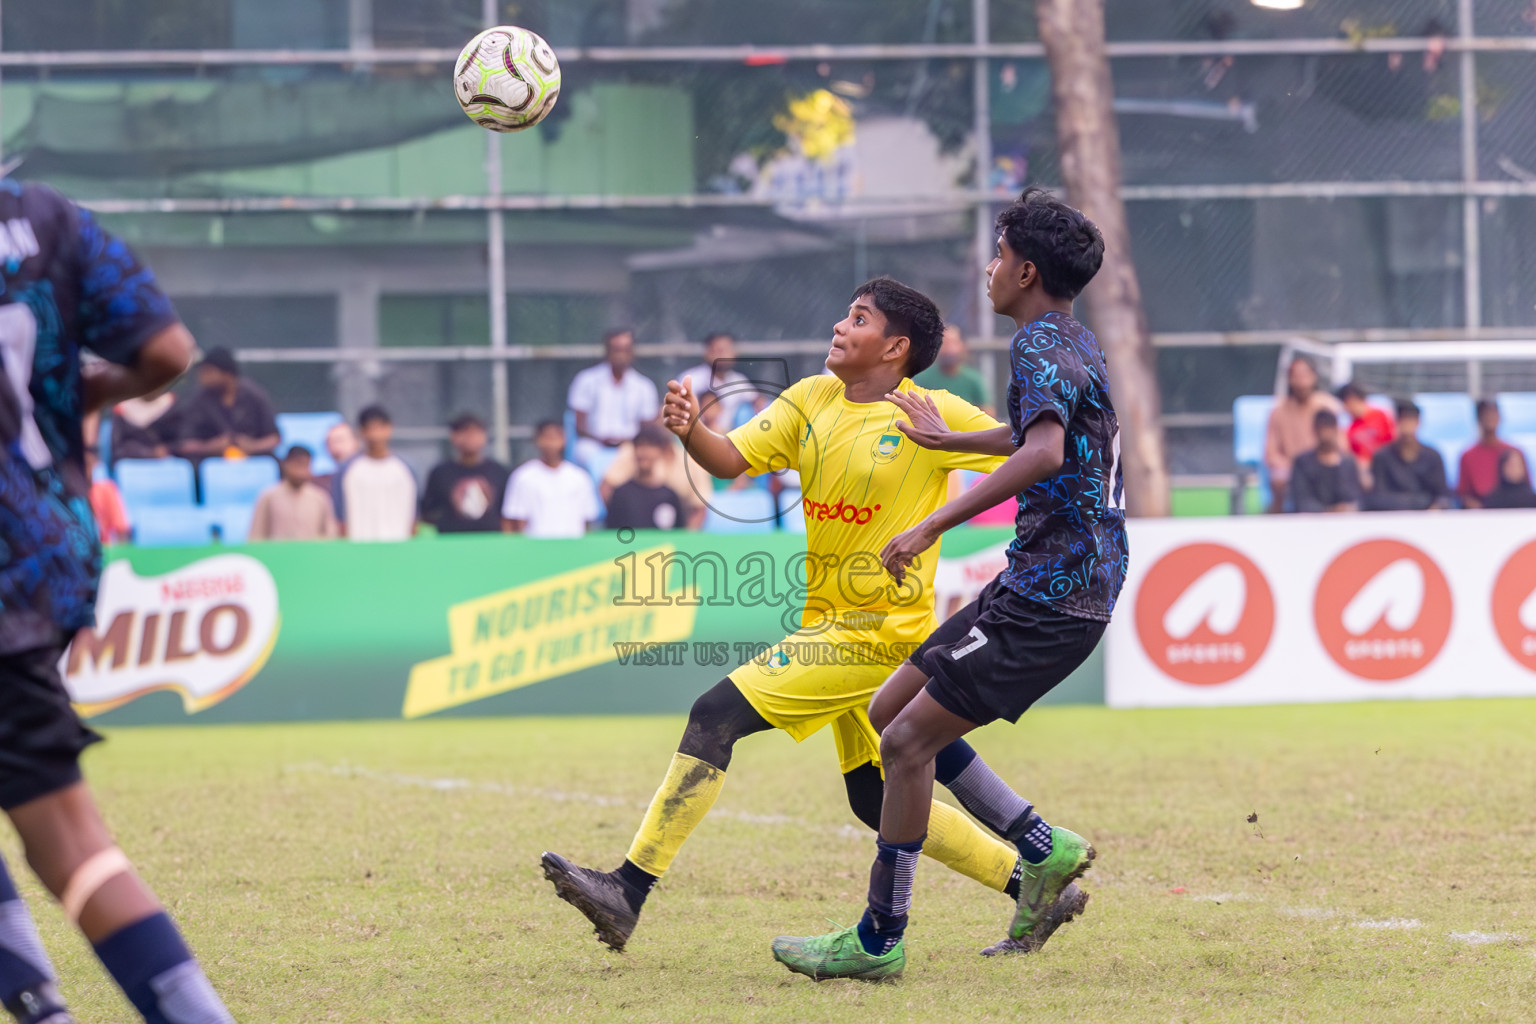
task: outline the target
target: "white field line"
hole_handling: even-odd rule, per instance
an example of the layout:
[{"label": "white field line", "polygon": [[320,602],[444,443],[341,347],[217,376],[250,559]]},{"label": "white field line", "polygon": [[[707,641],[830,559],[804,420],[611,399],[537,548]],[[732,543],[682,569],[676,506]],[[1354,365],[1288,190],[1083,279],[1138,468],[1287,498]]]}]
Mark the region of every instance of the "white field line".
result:
[{"label": "white field line", "polygon": [[1502,943],[1513,943],[1523,941],[1523,936],[1513,933],[1494,933],[1475,931],[1467,932],[1451,932],[1448,937],[1453,941],[1474,945],[1480,945]]},{"label": "white field line", "polygon": [[1386,919],[1376,920],[1367,919],[1354,922],[1354,927],[1375,930],[1410,930],[1422,927],[1422,922],[1417,919],[1390,918]]},{"label": "white field line", "polygon": [[[398,786],[444,792],[464,792],[485,793],[527,799],[536,799],[559,803],[572,803],[598,807],[619,807],[644,812],[648,805],[615,796],[450,777],[431,777],[379,771],[356,765],[309,762],[286,766],[286,771],[327,775],[342,778],[357,778]],[[835,826],[808,822],[786,815],[758,814],[716,808],[711,811],[710,817],[769,827],[786,827],[864,841],[870,837],[868,831],[849,825]]]}]

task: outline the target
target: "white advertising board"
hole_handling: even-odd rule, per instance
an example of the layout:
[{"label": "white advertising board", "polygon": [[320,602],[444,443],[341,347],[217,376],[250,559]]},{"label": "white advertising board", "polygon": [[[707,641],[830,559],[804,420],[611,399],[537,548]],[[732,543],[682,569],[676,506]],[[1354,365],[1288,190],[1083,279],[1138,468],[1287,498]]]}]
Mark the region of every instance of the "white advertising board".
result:
[{"label": "white advertising board", "polygon": [[1131,570],[1106,639],[1106,701],[1114,707],[1163,707],[1462,697],[1536,696],[1536,512],[1471,511],[1131,521]]}]

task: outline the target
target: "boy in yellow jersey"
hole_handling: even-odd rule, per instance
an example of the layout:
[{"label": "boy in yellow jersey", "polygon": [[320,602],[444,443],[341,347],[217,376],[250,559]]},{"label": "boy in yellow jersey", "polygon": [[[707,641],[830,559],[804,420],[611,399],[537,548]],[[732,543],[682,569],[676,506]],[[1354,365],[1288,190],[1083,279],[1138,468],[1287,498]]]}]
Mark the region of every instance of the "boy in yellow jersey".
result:
[{"label": "boy in yellow jersey", "polygon": [[[908,439],[906,414],[884,397],[895,390],[930,397],[951,430],[989,430],[999,424],[952,394],[916,389],[909,378],[934,362],[943,327],[937,308],[923,294],[883,277],[857,289],[847,317],[836,325],[826,365],[833,375],[809,377],[791,386],[767,409],[726,436],[701,424],[699,401],[689,380],[669,382],[662,418],[704,470],[722,479],[795,469],[801,476],[807,530],[806,599],[800,628],[763,656],[737,669],[695,702],[676,755],[620,868],[608,873],[580,867],[553,853],[544,853],[542,868],[560,896],[587,915],[602,942],[621,951],[637,923],[645,898],[718,796],[738,738],[779,727],[799,741],[832,724],[851,808],[862,822],[877,828],[883,791],[877,735],[867,714],[870,699],[889,674],[936,627],[932,586],[938,551],[914,565],[899,585],[883,572],[877,554],[887,542],[937,509],[944,501],[949,470],[964,468],[991,470],[1001,458],[927,450]],[[999,842],[945,803],[934,803],[925,852],[952,868],[1016,899],[1022,867],[1017,851]],[[1081,909],[1083,895],[1074,889],[1061,893],[1057,923]]]}]

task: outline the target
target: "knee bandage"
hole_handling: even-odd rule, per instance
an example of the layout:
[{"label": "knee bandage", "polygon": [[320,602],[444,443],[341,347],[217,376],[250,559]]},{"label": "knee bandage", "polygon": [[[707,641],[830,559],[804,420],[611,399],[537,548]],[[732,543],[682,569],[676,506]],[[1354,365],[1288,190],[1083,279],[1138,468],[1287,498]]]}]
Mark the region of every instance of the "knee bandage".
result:
[{"label": "knee bandage", "polygon": [[71,923],[77,923],[86,904],[104,884],[116,876],[132,871],[132,864],[122,851],[115,846],[100,851],[87,858],[72,874],[59,898],[62,906]]}]

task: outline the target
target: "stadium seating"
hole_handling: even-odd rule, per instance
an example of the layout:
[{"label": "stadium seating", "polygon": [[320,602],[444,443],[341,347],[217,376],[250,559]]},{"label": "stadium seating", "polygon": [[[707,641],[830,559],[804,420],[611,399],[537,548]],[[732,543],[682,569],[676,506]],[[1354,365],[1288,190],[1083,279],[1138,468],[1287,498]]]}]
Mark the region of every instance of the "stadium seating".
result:
[{"label": "stadium seating", "polygon": [[206,509],[188,504],[144,507],[137,515],[131,511],[135,544],[144,547],[200,545],[207,544],[211,541],[211,524]]},{"label": "stadium seating", "polygon": [[1501,414],[1501,431],[1509,435],[1529,435],[1536,434],[1536,393],[1506,393],[1498,396],[1497,400]]},{"label": "stadium seating", "polygon": [[171,457],[160,459],[134,459],[121,461],[117,468],[117,482],[131,519],[136,522],[150,509],[172,507],[192,507],[195,503],[193,465],[185,459]]},{"label": "stadium seating", "polygon": [[1273,395],[1239,396],[1233,403],[1234,429],[1234,460],[1238,467],[1250,469],[1256,473],[1259,507],[1266,508],[1271,499],[1267,469],[1264,464],[1264,452],[1269,417],[1275,403]]},{"label": "stadium seating", "polygon": [[112,418],[104,410],[99,423],[97,445],[97,454],[101,465],[111,467]]},{"label": "stadium seating", "polygon": [[203,461],[198,470],[203,505],[211,508],[239,504],[253,504],[262,491],[279,480],[278,462],[268,456],[254,456],[241,459],[210,458]]},{"label": "stadium seating", "polygon": [[765,489],[754,487],[749,489],[716,491],[710,496],[703,529],[707,532],[726,534],[747,534],[772,532],[775,528],[775,510],[772,497]]},{"label": "stadium seating", "polygon": [[779,494],[780,525],[783,530],[794,533],[806,533],[806,528],[803,503],[803,491],[796,489],[786,489]]},{"label": "stadium seating", "polygon": [[209,518],[216,529],[221,542],[228,545],[243,544],[247,542],[255,505],[247,503],[219,506],[209,509]]},{"label": "stadium seating", "polygon": [[281,440],[276,453],[279,457],[283,456],[293,444],[301,444],[310,449],[312,455],[311,472],[316,475],[332,474],[337,468],[325,445],[326,434],[336,425],[345,422],[341,412],[332,412],[284,413],[277,414],[276,419]]}]

